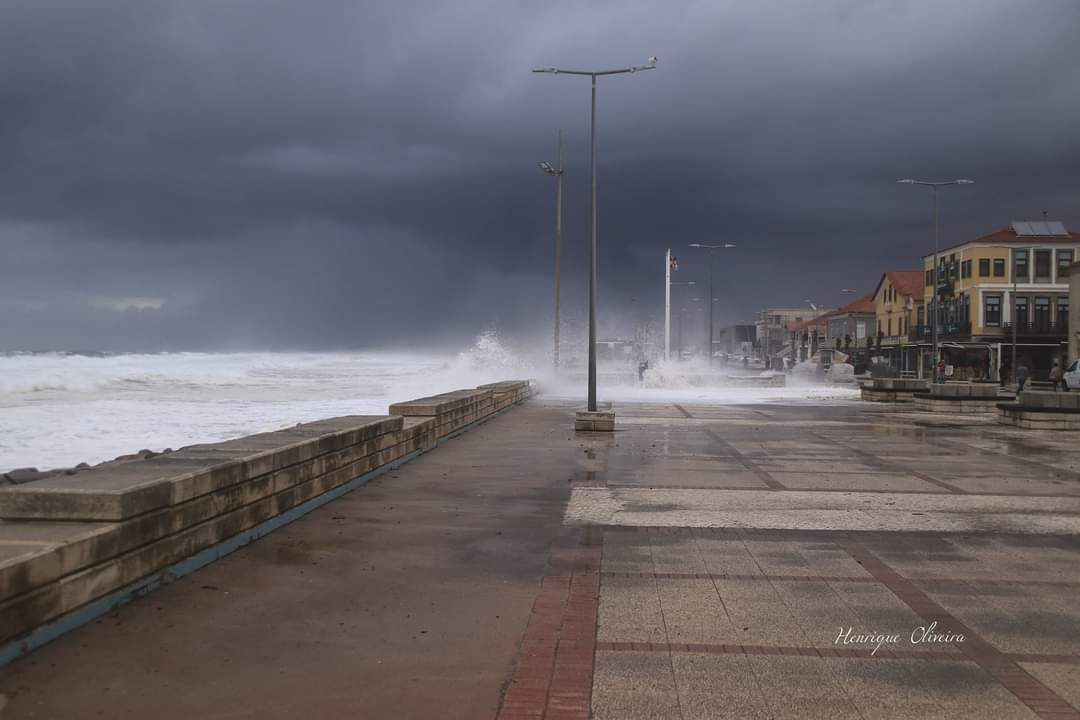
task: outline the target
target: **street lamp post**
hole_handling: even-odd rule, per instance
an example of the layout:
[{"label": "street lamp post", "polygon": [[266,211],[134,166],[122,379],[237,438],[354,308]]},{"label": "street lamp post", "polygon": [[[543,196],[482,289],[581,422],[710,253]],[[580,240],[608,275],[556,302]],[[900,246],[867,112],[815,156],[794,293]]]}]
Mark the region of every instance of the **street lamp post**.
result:
[{"label": "street lamp post", "polygon": [[[696,281],[680,282],[674,282],[670,280],[670,270],[666,282],[665,333],[665,361],[669,360],[670,340],[670,324],[671,310],[670,301],[671,287],[676,285],[687,286],[696,286]],[[681,325],[679,332],[680,336],[678,350],[680,361],[681,359]],[[670,257],[670,250],[668,254]]]},{"label": "street lamp post", "polygon": [[711,368],[713,361],[713,335],[714,331],[713,322],[713,310],[714,294],[713,290],[714,286],[713,281],[713,255],[715,250],[722,249],[727,249],[736,247],[735,243],[727,243],[712,245],[697,243],[691,243],[689,247],[700,249],[705,249],[709,251],[709,296],[710,300],[709,305],[708,320],[709,324],[708,339],[708,363]]},{"label": "street lamp post", "polygon": [[588,400],[587,409],[591,412],[597,412],[596,393],[596,341],[597,257],[597,178],[596,155],[596,81],[599,76],[634,73],[655,68],[656,57],[650,57],[647,65],[600,71],[565,70],[552,66],[533,69],[533,73],[544,73],[589,76],[591,80],[590,156],[591,178],[590,223],[589,317],[588,364]]},{"label": "street lamp post", "polygon": [[[1011,266],[1010,271],[1013,277],[1013,288],[1010,312],[1012,323],[1011,373],[1011,380],[1014,385],[1017,383],[1017,343],[1018,321],[1018,279],[1016,269],[1016,253],[1014,248],[1010,257]],[[1034,258],[1029,258],[1029,264]]]},{"label": "street lamp post", "polygon": [[664,361],[670,360],[670,345],[671,293],[670,289],[671,285],[671,271],[677,268],[677,259],[672,256],[669,247],[665,254],[665,342]]},{"label": "street lamp post", "polygon": [[939,228],[938,189],[945,186],[958,185],[969,185],[975,182],[969,179],[959,179],[947,181],[931,181],[912,179],[898,179],[897,184],[920,185],[930,187],[933,192],[934,237],[933,274],[933,288],[931,304],[932,320],[932,364],[933,382],[938,383],[937,366],[939,359],[938,301],[939,289],[938,267],[939,261]]},{"label": "street lamp post", "polygon": [[560,276],[561,254],[562,218],[562,185],[564,170],[563,157],[562,132],[560,128],[558,135],[557,167],[546,161],[538,163],[540,167],[546,174],[556,177],[555,223],[554,292],[554,326],[553,349],[553,364],[557,371],[559,364],[560,334]]}]

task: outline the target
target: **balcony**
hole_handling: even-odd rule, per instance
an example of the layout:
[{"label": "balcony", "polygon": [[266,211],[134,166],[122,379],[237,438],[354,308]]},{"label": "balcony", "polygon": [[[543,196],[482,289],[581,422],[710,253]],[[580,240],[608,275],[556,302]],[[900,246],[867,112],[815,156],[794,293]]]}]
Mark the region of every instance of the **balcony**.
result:
[{"label": "balcony", "polygon": [[[1037,320],[1033,322],[1023,322],[1017,323],[1016,330],[1017,337],[1030,336],[1034,336],[1042,338],[1052,337],[1056,336],[1064,339],[1068,333],[1068,325],[1067,321],[1056,323],[1051,322],[1048,320],[1041,321]],[[1013,327],[1011,323],[1005,323],[1002,328],[1002,335],[1011,336],[1013,332]]]},{"label": "balcony", "polygon": [[[938,326],[938,331],[939,339],[946,338],[969,337],[971,333],[971,326],[970,322],[964,322],[960,323],[943,323]],[[928,324],[926,325],[917,325],[913,326],[908,337],[910,341],[930,341],[932,338],[932,326]]]}]

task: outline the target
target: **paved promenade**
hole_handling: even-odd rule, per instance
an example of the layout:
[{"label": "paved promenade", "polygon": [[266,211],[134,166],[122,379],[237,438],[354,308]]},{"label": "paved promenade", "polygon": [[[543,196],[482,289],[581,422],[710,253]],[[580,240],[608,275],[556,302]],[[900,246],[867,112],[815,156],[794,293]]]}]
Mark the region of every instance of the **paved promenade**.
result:
[{"label": "paved promenade", "polygon": [[828,406],[619,405],[616,434],[573,434],[573,406],[538,398],[500,416],[240,551],[0,669],[0,720],[15,718],[582,718],[987,718],[1080,718],[1080,444],[1070,435],[1003,429],[988,419],[969,420],[855,402]]}]

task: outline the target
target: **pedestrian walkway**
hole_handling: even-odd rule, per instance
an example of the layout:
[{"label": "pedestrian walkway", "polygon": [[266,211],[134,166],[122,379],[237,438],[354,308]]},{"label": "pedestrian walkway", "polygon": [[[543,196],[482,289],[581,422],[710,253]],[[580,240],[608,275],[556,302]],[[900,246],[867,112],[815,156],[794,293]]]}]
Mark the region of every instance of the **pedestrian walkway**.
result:
[{"label": "pedestrian walkway", "polygon": [[985,423],[961,423],[867,404],[726,406],[621,404],[615,434],[573,433],[573,406],[540,399],[506,413],[253,544],[0,670],[0,718],[443,718],[891,718],[1080,718],[1080,448],[1064,435],[1036,434]]}]

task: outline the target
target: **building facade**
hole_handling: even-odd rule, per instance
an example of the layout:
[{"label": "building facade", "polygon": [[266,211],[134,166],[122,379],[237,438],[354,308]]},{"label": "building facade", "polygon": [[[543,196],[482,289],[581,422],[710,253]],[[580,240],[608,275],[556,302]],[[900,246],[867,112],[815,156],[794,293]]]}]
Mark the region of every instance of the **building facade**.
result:
[{"label": "building facade", "polygon": [[727,355],[740,357],[753,355],[753,350],[755,346],[757,335],[756,325],[750,324],[737,324],[719,329],[714,340],[714,352],[722,353]]},{"label": "building facade", "polygon": [[799,308],[770,308],[759,311],[755,322],[758,357],[771,367],[776,363],[786,357],[791,357],[791,346],[788,326],[792,323],[801,322],[820,313],[808,307]]},{"label": "building facade", "polygon": [[1068,323],[1068,357],[1066,366],[1074,360],[1080,358],[1080,262],[1074,262],[1068,269],[1067,277],[1069,288],[1070,305]]},{"label": "building facade", "polygon": [[871,354],[881,359],[901,374],[919,374],[919,351],[909,340],[913,317],[922,301],[923,291],[923,271],[889,271],[882,274],[873,294],[875,324]]},{"label": "building facade", "polygon": [[[946,364],[953,368],[953,377],[961,379],[1010,377],[1014,336],[1017,364],[1027,365],[1034,379],[1046,379],[1054,359],[1068,355],[1070,304],[1068,269],[1080,256],[1080,233],[1069,232],[1061,222],[1013,222],[1009,227],[939,251],[937,317],[939,341]],[[917,310],[909,337],[928,362],[933,320],[926,311],[933,299],[933,254],[924,256],[923,307]]]},{"label": "building facade", "polygon": [[867,351],[875,337],[876,317],[876,306],[873,293],[841,308],[827,317],[826,347],[839,350],[850,356],[850,361],[858,371],[866,364]]}]

